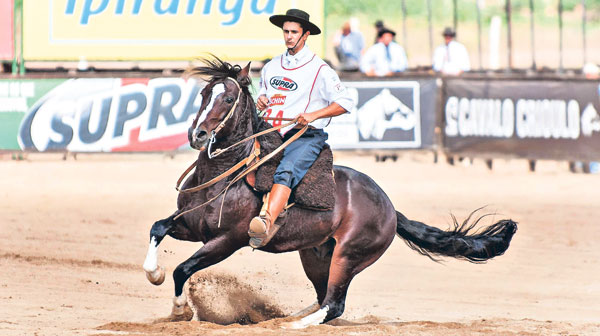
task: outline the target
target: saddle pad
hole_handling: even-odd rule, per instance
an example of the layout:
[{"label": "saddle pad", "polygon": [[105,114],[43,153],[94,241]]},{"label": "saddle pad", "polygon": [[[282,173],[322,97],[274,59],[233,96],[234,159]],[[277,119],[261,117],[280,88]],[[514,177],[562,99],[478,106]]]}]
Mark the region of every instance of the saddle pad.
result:
[{"label": "saddle pad", "polygon": [[[299,206],[319,210],[332,210],[335,204],[335,183],[332,172],[333,164],[333,155],[330,147],[326,144],[316,160],[301,181],[292,191],[289,202],[294,202]],[[265,193],[271,190],[273,183],[273,177],[277,167],[282,157],[283,151],[258,168],[256,175],[255,189],[260,192]],[[261,148],[261,158],[267,155],[282,144],[282,140],[278,133],[274,132],[258,138]]]}]

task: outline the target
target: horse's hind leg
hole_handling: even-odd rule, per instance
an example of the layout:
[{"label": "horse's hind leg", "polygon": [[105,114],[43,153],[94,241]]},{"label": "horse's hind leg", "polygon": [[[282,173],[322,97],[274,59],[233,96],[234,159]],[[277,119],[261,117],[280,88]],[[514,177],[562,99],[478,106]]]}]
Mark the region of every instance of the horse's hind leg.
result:
[{"label": "horse's hind leg", "polygon": [[331,240],[318,247],[301,250],[299,252],[304,270],[307,276],[312,283],[317,293],[317,301],[312,305],[293,315],[295,317],[303,317],[317,311],[324,300],[327,293],[327,287],[332,254],[335,244],[335,240],[331,238]]},{"label": "horse's hind leg", "polygon": [[359,246],[347,241],[345,244],[338,242],[333,252],[329,269],[327,284],[327,291],[319,310],[312,314],[305,317],[298,321],[292,323],[289,327],[294,328],[304,328],[308,326],[323,323],[341,316],[345,308],[345,300],[350,283],[354,276],[376,261],[383,253],[389,244],[388,240],[380,241],[370,246]]},{"label": "horse's hind leg", "polygon": [[167,235],[172,228],[174,224],[183,219],[173,220],[174,216],[173,215],[165,219],[160,220],[154,223],[150,231],[150,242],[146,258],[143,267],[146,273],[147,278],[153,285],[160,285],[164,282],[165,276],[165,272],[164,267],[158,267],[158,247],[163,238]]},{"label": "horse's hind leg", "polygon": [[173,276],[175,287],[175,296],[173,300],[173,305],[172,314],[173,320],[189,320],[193,317],[188,313],[191,312],[187,303],[187,298],[183,288],[185,283],[194,273],[217,263],[227,258],[237,250],[247,244],[247,236],[241,241],[227,238],[226,236],[221,236],[205,243],[203,247],[188,259],[179,265],[173,272]]}]

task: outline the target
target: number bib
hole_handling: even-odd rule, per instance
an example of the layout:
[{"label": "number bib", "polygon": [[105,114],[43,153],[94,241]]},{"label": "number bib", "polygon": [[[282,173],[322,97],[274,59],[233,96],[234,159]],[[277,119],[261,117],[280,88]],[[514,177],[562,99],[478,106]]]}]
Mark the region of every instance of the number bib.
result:
[{"label": "number bib", "polygon": [[[292,119],[302,113],[314,111],[328,106],[329,102],[323,99],[318,91],[321,84],[316,82],[322,67],[327,65],[319,58],[314,55],[308,62],[295,68],[285,68],[282,64],[282,55],[279,55],[266,65],[261,80],[261,84],[266,90],[266,95],[269,100],[268,107],[264,115],[265,117],[278,118],[274,120],[267,120],[271,125],[278,126],[282,124],[282,119]],[[310,124],[317,128],[324,128],[329,122],[330,118],[316,120]],[[294,126],[290,126],[279,130],[283,135]]]}]

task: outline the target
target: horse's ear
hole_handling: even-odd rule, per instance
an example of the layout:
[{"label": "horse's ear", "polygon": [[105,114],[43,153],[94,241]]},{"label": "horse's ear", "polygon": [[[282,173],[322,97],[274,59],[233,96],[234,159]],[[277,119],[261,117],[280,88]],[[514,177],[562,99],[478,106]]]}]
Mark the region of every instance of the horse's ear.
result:
[{"label": "horse's ear", "polygon": [[237,79],[238,82],[244,85],[249,85],[251,81],[250,80],[249,76],[250,70],[250,66],[251,62],[249,62],[239,73]]}]

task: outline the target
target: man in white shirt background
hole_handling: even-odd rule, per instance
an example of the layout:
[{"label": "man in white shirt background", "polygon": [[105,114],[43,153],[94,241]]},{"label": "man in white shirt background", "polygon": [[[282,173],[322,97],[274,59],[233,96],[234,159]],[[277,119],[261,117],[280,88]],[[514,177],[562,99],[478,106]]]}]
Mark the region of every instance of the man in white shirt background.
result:
[{"label": "man in white shirt background", "polygon": [[368,76],[376,76],[380,77],[393,75],[395,73],[404,71],[407,67],[407,59],[406,54],[402,46],[393,41],[396,32],[384,27],[378,33],[379,42],[370,47],[365,53],[361,59],[360,70]]},{"label": "man in white shirt background", "polygon": [[434,52],[433,59],[433,70],[446,75],[459,75],[466,71],[470,71],[470,61],[468,52],[464,45],[455,40],[456,36],[455,30],[449,27],[446,27],[443,32],[445,43],[437,47]]}]

